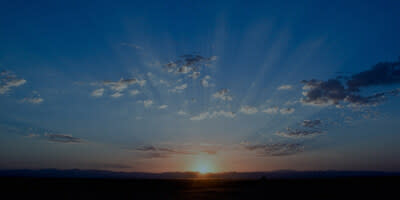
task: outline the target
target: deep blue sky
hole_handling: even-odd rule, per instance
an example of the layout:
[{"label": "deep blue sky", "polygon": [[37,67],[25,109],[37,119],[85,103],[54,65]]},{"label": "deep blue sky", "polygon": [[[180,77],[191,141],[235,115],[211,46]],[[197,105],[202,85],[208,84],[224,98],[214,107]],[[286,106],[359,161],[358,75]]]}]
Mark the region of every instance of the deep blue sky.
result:
[{"label": "deep blue sky", "polygon": [[[400,1],[295,1],[291,2],[273,1],[161,1],[123,2],[75,1],[71,2],[47,1],[34,2],[2,1],[0,5],[0,168],[82,168],[156,172],[189,170],[220,171],[263,171],[281,169],[314,170],[327,169],[374,170],[400,170],[399,125],[400,115],[399,88],[400,24]],[[372,66],[380,62],[388,62],[377,68]]]}]

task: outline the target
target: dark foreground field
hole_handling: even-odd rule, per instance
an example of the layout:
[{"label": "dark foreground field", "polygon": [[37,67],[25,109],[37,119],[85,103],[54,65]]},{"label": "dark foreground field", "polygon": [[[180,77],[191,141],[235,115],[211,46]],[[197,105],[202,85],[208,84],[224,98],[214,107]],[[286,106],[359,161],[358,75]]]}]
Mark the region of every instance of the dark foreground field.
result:
[{"label": "dark foreground field", "polygon": [[293,198],[297,199],[301,197],[316,199],[343,199],[351,197],[359,199],[361,197],[374,197],[377,199],[397,199],[400,191],[400,177],[366,177],[364,178],[346,178],[324,179],[294,180],[203,180],[199,179],[187,180],[143,180],[99,179],[68,179],[48,178],[44,179],[38,178],[0,178],[0,190],[4,199],[20,199],[24,198],[33,199],[270,199]]}]

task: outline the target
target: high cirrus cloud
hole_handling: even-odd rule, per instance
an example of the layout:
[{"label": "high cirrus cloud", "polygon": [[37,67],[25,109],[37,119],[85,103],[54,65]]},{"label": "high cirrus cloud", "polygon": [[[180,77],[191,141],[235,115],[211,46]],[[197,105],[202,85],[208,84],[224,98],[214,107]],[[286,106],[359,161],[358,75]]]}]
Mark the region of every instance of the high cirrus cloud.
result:
[{"label": "high cirrus cloud", "polygon": [[371,69],[360,72],[350,76],[344,83],[338,78],[325,81],[312,79],[313,80],[303,80],[303,93],[304,97],[300,100],[303,104],[314,105],[336,105],[339,107],[340,103],[346,103],[352,106],[367,106],[376,105],[382,102],[387,95],[397,95],[396,90],[388,91],[384,91],[370,95],[366,95],[366,96],[359,94],[362,88],[368,88],[374,86],[386,86],[398,84],[400,83],[400,61],[395,62],[381,62],[371,67]]},{"label": "high cirrus cloud", "polygon": [[47,133],[46,132],[45,137],[47,137],[49,141],[53,142],[64,143],[81,143],[83,142],[80,138],[74,137],[70,135],[60,134],[51,134]]},{"label": "high cirrus cloud", "polygon": [[26,80],[21,78],[17,78],[15,74],[11,72],[7,71],[2,71],[0,74],[0,94],[4,94],[11,90],[13,88],[15,88],[24,85],[26,82]]},{"label": "high cirrus cloud", "polygon": [[298,143],[278,143],[264,144],[260,144],[252,145],[245,143],[243,145],[245,149],[251,151],[255,151],[261,156],[286,156],[296,154],[304,151],[304,147],[302,144]]}]

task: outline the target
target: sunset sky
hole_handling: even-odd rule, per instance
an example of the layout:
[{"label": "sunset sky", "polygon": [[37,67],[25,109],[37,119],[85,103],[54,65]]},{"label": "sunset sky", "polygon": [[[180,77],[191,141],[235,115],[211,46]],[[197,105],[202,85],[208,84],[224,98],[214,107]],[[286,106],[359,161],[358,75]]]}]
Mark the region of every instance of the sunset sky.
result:
[{"label": "sunset sky", "polygon": [[400,33],[400,1],[308,1],[301,3],[297,1],[195,1],[144,1],[138,2],[60,1],[1,1],[0,9],[0,169],[39,169],[46,168],[157,172],[174,171],[199,171],[204,172],[293,170],[375,170],[400,171]]}]

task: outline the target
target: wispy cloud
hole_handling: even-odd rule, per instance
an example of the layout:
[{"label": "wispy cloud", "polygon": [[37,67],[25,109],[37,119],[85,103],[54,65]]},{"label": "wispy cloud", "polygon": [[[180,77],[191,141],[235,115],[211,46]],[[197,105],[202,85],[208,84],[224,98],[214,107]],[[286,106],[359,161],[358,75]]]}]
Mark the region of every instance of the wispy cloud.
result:
[{"label": "wispy cloud", "polygon": [[135,89],[130,91],[129,90],[129,94],[133,96],[139,94],[140,92],[140,91]]},{"label": "wispy cloud", "polygon": [[70,135],[60,134],[52,134],[46,133],[45,135],[48,139],[48,140],[52,142],[65,143],[82,143],[83,141],[79,138],[74,137]]},{"label": "wispy cloud", "polygon": [[293,108],[282,108],[279,110],[281,114],[291,114],[296,110]]},{"label": "wispy cloud", "polygon": [[311,137],[313,137],[319,135],[324,134],[324,132],[320,130],[303,130],[293,129],[287,128],[286,131],[278,131],[274,134],[284,137],[291,138]]},{"label": "wispy cloud", "polygon": [[277,88],[279,90],[289,90],[293,88],[292,85],[282,85]]},{"label": "wispy cloud", "polygon": [[144,100],[143,103],[145,107],[150,107],[153,103],[154,102],[150,99],[146,100]]},{"label": "wispy cloud", "polygon": [[122,96],[123,96],[123,94],[119,92],[117,92],[113,94],[110,96],[114,98],[118,98]]},{"label": "wispy cloud", "polygon": [[27,82],[25,79],[19,78],[13,73],[8,71],[2,71],[0,74],[0,94],[4,94],[11,90],[13,88],[18,87],[23,85]]},{"label": "wispy cloud", "polygon": [[201,113],[195,116],[192,116],[189,120],[196,121],[208,119],[216,118],[222,116],[222,117],[233,118],[237,115],[236,114],[232,112],[220,110],[221,111],[205,112]]},{"label": "wispy cloud", "polygon": [[267,108],[263,110],[262,111],[262,112],[270,114],[274,114],[278,113],[279,109],[279,107],[275,106],[273,107]]},{"label": "wispy cloud", "polygon": [[95,90],[91,93],[91,96],[95,97],[99,97],[103,96],[104,92],[104,88],[100,88]]},{"label": "wispy cloud", "polygon": [[163,104],[165,105],[161,105],[160,104],[159,109],[167,109],[168,107],[168,105],[167,105]]},{"label": "wispy cloud", "polygon": [[254,114],[258,112],[258,109],[255,107],[250,106],[246,105],[244,106],[242,106],[239,111],[240,112],[245,114],[250,115]]},{"label": "wispy cloud", "polygon": [[179,93],[183,91],[183,90],[187,88],[187,84],[185,82],[184,84],[176,86],[175,88],[169,90],[169,92],[175,93]]},{"label": "wispy cloud", "polygon": [[296,154],[304,151],[304,147],[302,144],[298,143],[280,143],[264,144],[260,144],[252,145],[245,143],[243,145],[246,150],[253,151],[257,151],[258,155],[263,156],[284,156]]},{"label": "wispy cloud", "polygon": [[179,115],[187,115],[187,113],[185,111],[181,110],[180,110],[176,113]]},{"label": "wispy cloud", "polygon": [[137,151],[146,153],[146,156],[150,158],[164,158],[168,157],[172,155],[185,155],[196,154],[193,152],[175,148],[167,147],[158,147],[151,145],[145,145],[143,146],[137,147],[135,150]]},{"label": "wispy cloud", "polygon": [[232,99],[233,99],[231,95],[227,94],[229,93],[229,89],[225,89],[227,88],[223,89],[222,89],[213,94],[213,97],[217,99],[220,99],[226,101],[232,101]]},{"label": "wispy cloud", "polygon": [[27,97],[23,99],[22,98],[21,102],[25,102],[33,104],[39,104],[43,102],[44,100],[43,98],[39,97],[31,97],[29,98]]}]

